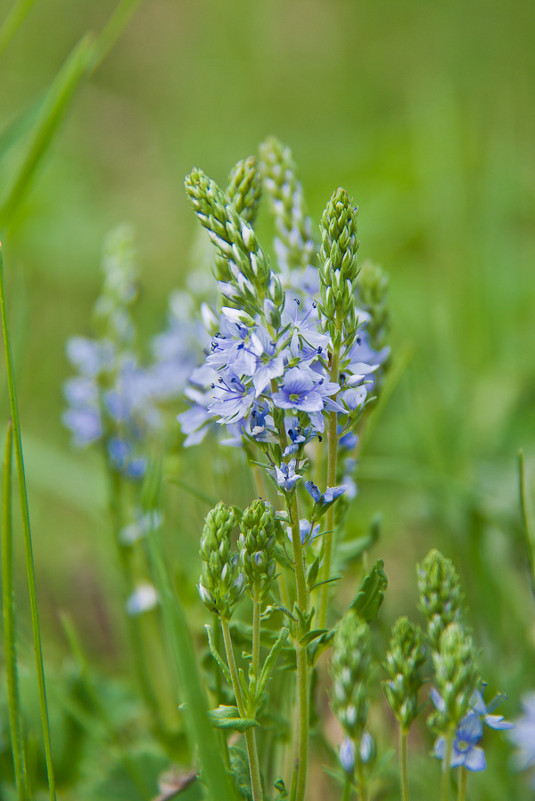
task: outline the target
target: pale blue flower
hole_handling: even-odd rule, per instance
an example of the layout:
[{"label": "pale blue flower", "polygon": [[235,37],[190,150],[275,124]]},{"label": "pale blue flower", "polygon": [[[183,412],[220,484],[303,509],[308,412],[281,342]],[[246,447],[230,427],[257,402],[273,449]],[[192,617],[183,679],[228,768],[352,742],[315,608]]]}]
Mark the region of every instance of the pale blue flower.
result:
[{"label": "pale blue flower", "polygon": [[[471,771],[478,772],[486,769],[486,760],[484,752],[477,744],[481,740],[483,728],[480,718],[476,713],[470,712],[460,722],[455,731],[450,767],[454,768],[462,766]],[[447,742],[445,737],[439,737],[435,743],[433,755],[444,761],[447,755]]]}]

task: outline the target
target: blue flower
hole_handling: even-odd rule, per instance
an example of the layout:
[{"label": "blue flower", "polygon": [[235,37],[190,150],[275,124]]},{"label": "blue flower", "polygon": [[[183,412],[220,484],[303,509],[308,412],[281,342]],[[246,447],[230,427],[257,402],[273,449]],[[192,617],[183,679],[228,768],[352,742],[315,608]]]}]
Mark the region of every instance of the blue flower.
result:
[{"label": "blue flower", "polygon": [[[299,524],[299,528],[301,544],[305,545],[311,542],[319,536],[319,524],[313,526],[311,522],[307,519],[300,519]],[[288,525],[287,530],[288,537],[292,540],[292,529]]]},{"label": "blue flower", "polygon": [[280,467],[276,466],[274,467],[275,473],[275,478],[278,485],[281,489],[287,492],[291,492],[294,488],[297,481],[301,479],[301,475],[295,472],[296,460],[292,459],[289,463],[282,462]]},{"label": "blue flower", "polygon": [[510,738],[517,748],[516,761],[517,765],[520,770],[527,770],[535,765],[535,693],[533,692],[524,697],[522,702],[524,713],[516,722],[514,731],[510,734]]},{"label": "blue flower", "polygon": [[311,481],[305,482],[305,486],[315,502],[322,507],[325,507],[331,504],[346,491],[346,486],[332,487],[328,487],[323,495],[317,486]]},{"label": "blue flower", "polygon": [[346,737],[341,744],[339,751],[339,757],[340,763],[344,771],[348,773],[352,773],[355,766],[355,746],[352,740]]},{"label": "blue flower", "polygon": [[491,714],[496,708],[506,697],[502,695],[497,695],[487,706],[484,701],[482,693],[478,690],[475,690],[470,699],[470,707],[489,727],[498,730],[508,730],[514,728],[514,724],[505,720],[504,716]]},{"label": "blue flower", "polygon": [[306,412],[315,412],[323,410],[323,398],[309,374],[299,367],[295,367],[288,370],[284,378],[280,391],[273,394],[273,402],[278,408],[300,410]]},{"label": "blue flower", "polygon": [[[486,760],[484,752],[477,744],[481,740],[483,728],[480,718],[475,712],[470,712],[465,716],[456,729],[454,739],[450,766],[453,768],[462,766],[471,771],[478,772],[486,769]],[[444,761],[447,755],[447,742],[445,737],[440,737],[435,743],[433,755]]]}]

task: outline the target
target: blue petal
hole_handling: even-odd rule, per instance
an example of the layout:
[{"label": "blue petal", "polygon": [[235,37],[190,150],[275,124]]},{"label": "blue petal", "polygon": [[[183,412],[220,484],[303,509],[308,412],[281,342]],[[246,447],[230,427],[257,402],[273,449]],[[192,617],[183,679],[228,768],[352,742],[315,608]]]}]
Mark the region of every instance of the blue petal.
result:
[{"label": "blue petal", "polygon": [[465,766],[470,771],[478,772],[486,769],[486,758],[483,749],[474,746],[470,751],[466,753]]}]

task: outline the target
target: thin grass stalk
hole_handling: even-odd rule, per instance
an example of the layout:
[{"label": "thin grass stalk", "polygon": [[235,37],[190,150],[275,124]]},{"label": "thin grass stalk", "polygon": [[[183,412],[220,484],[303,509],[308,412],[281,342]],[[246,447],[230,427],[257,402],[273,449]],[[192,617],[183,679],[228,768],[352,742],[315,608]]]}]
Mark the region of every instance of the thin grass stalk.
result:
[{"label": "thin grass stalk", "polygon": [[15,613],[13,585],[13,549],[12,514],[12,470],[13,428],[10,420],[7,427],[2,492],[2,566],[3,602],[4,641],[9,718],[13,761],[18,801],[30,801],[27,771],[27,761],[23,733],[22,712],[18,684],[18,672],[16,646]]},{"label": "thin grass stalk", "polygon": [[28,14],[36,0],[16,0],[11,10],[0,27],[0,57],[7,48]]},{"label": "thin grass stalk", "polygon": [[17,475],[24,544],[27,580],[31,613],[32,630],[38,686],[40,711],[43,734],[46,768],[51,801],[56,800],[56,790],[53,765],[43,657],[37,599],[29,509],[24,466],[20,424],[11,343],[8,324],[6,303],[3,258],[2,249],[0,243],[0,306],[11,417],[12,421],[16,471]]}]

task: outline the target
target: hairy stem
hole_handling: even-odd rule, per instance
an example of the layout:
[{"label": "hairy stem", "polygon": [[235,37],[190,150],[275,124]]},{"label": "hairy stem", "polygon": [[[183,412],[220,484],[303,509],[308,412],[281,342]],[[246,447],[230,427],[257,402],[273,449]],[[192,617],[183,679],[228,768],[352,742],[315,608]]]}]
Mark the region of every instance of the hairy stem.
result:
[{"label": "hairy stem", "polygon": [[[298,628],[296,645],[297,673],[298,723],[297,746],[297,756],[294,771],[297,775],[297,781],[295,785],[295,792],[291,797],[292,801],[304,801],[307,776],[308,752],[308,723],[309,719],[308,698],[308,669],[306,645],[300,642],[301,636]],[[299,528],[299,517],[295,493],[288,499],[288,510],[290,519],[295,570],[297,598],[297,607],[304,616],[308,612],[308,598],[303,551]]]},{"label": "hairy stem", "polygon": [[453,732],[449,732],[446,738],[446,755],[443,763],[442,784],[441,801],[449,801],[450,795],[450,768],[453,750],[453,740],[454,734]]},{"label": "hairy stem", "polygon": [[400,769],[401,785],[402,801],[409,801],[408,767],[408,758],[407,743],[408,731],[401,727],[400,728]]},{"label": "hairy stem", "polygon": [[460,775],[458,787],[458,801],[465,801],[466,797],[467,782],[468,774],[467,770],[464,766],[460,766]]},{"label": "hairy stem", "polygon": [[[229,668],[237,706],[241,717],[245,719],[247,716],[242,697],[240,686],[239,679],[228,621],[221,617],[221,623],[228,666]],[[258,755],[257,751],[255,734],[253,729],[247,729],[244,734],[246,742],[249,763],[253,801],[262,801],[263,796]]]}]

